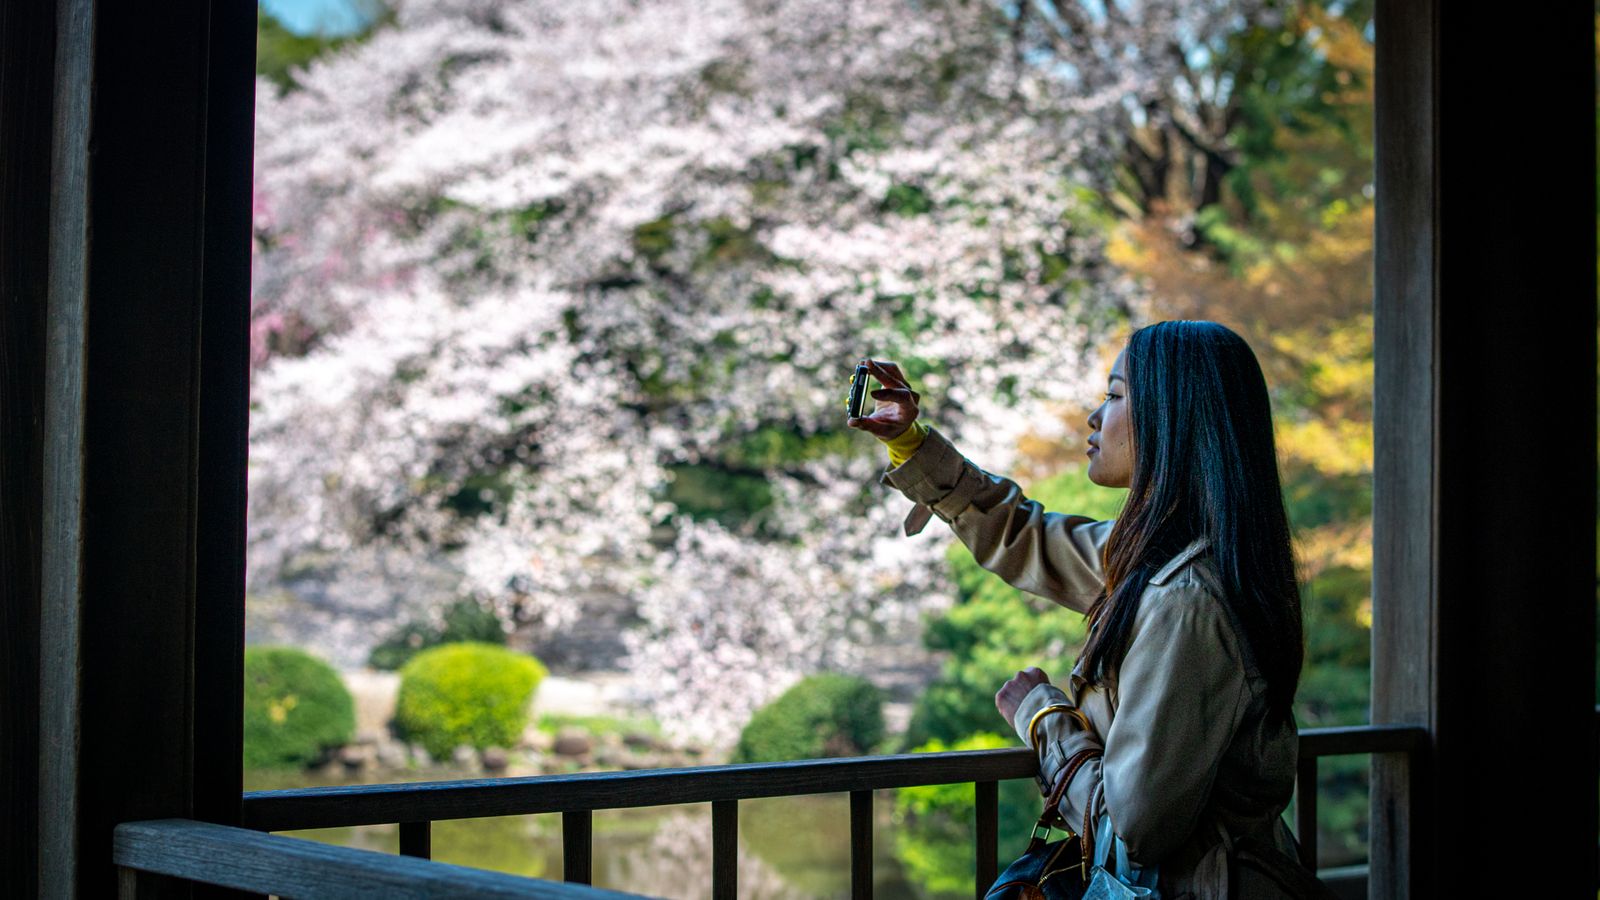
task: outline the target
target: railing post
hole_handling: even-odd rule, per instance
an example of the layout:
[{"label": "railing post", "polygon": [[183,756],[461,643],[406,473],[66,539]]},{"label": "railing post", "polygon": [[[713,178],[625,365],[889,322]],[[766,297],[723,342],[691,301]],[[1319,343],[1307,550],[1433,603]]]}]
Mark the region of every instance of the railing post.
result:
[{"label": "railing post", "polygon": [[427,820],[422,821],[404,822],[399,823],[399,851],[402,855],[425,859],[431,859],[431,822]]},{"label": "railing post", "polygon": [[182,886],[180,880],[125,866],[117,866],[118,886],[117,900],[141,900],[161,896],[175,896]]},{"label": "railing post", "polygon": [[873,856],[873,790],[850,791],[851,857],[851,900],[871,900],[873,893],[873,874],[872,870]]},{"label": "railing post", "polygon": [[737,836],[738,800],[712,801],[712,892],[714,900],[737,900]]},{"label": "railing post", "polygon": [[563,831],[563,857],[564,861],[563,878],[566,882],[592,884],[592,810],[571,810],[562,813]]},{"label": "railing post", "polygon": [[1313,873],[1317,871],[1318,858],[1317,793],[1317,781],[1318,761],[1316,756],[1303,756],[1298,759],[1296,810],[1296,828],[1300,846],[1301,861]]},{"label": "railing post", "polygon": [[998,783],[994,781],[975,782],[975,837],[976,847],[975,897],[979,900],[983,898],[998,876]]}]

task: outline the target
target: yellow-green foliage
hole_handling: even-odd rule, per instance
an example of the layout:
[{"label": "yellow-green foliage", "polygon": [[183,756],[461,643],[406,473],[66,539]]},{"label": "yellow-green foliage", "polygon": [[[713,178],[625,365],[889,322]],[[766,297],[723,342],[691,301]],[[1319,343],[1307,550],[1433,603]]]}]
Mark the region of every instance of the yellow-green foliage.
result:
[{"label": "yellow-green foliage", "polygon": [[743,730],[732,762],[760,762],[859,755],[871,752],[884,738],[883,693],[862,678],[833,673],[824,673],[806,678],[754,714]]},{"label": "yellow-green foliage", "polygon": [[407,739],[419,742],[435,757],[447,757],[459,744],[481,749],[491,746],[512,747],[527,726],[529,703],[548,670],[534,657],[481,641],[444,644],[416,655],[402,669],[395,721]]},{"label": "yellow-green foliage", "polygon": [[327,663],[299,649],[287,647],[247,646],[244,657],[244,765],[248,768],[280,768],[306,765],[321,756],[325,748],[342,745],[352,739],[355,723],[353,699],[335,670]]}]

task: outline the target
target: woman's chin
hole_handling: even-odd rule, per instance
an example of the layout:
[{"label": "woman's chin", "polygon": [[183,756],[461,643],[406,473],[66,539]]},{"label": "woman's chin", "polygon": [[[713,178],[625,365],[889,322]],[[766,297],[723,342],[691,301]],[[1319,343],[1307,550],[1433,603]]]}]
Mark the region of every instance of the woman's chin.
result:
[{"label": "woman's chin", "polygon": [[1127,488],[1128,484],[1125,480],[1106,477],[1104,473],[1098,469],[1097,464],[1096,466],[1098,454],[1091,458],[1086,473],[1089,480],[1098,486],[1112,489]]}]

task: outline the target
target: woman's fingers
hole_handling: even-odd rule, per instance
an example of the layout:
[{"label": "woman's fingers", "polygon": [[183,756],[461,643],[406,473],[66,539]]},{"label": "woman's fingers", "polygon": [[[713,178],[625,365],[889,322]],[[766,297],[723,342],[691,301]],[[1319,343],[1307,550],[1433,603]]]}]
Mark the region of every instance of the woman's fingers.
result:
[{"label": "woman's fingers", "polygon": [[897,383],[893,386],[910,387],[908,380],[901,371],[897,364],[891,361],[883,361],[882,366],[883,370]]},{"label": "woman's fingers", "polygon": [[880,405],[871,415],[846,419],[846,426],[866,431],[883,440],[891,440],[903,433],[917,416],[917,408],[921,394],[911,389],[893,363],[884,363],[865,357],[861,361],[883,386],[867,393]]},{"label": "woman's fingers", "polygon": [[883,440],[891,440],[906,430],[907,426],[903,424],[892,424],[866,417],[847,419],[847,426],[864,430]]},{"label": "woman's fingers", "polygon": [[896,388],[910,388],[908,383],[896,364],[892,362],[880,362],[876,360],[868,359],[865,363],[874,376],[887,387]]}]

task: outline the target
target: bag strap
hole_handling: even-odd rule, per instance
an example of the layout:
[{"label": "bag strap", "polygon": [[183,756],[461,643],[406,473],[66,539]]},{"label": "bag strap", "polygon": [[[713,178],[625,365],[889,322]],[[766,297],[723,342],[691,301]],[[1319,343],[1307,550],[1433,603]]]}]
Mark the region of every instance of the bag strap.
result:
[{"label": "bag strap", "polygon": [[1045,802],[1043,812],[1032,832],[1027,852],[1033,852],[1045,845],[1045,839],[1054,822],[1060,821],[1065,829],[1070,832],[1070,828],[1065,828],[1066,823],[1059,810],[1059,805],[1064,797],[1072,779],[1079,768],[1091,759],[1100,757],[1103,751],[1098,748],[1089,747],[1079,751],[1070,758],[1062,769],[1062,773]]},{"label": "bag strap", "polygon": [[1104,781],[1096,785],[1085,808],[1082,834],[1082,851],[1083,859],[1087,862],[1094,860],[1094,854],[1099,851],[1095,843],[1095,826],[1096,820],[1094,813],[1098,798],[1103,794]]}]

